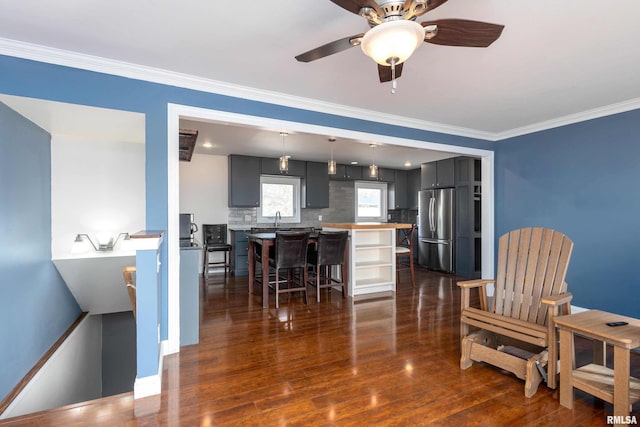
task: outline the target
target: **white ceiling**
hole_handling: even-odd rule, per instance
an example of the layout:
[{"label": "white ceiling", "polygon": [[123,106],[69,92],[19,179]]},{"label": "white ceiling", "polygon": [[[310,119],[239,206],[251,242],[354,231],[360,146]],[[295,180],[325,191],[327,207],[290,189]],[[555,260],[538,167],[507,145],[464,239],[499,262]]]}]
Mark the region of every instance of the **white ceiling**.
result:
[{"label": "white ceiling", "polygon": [[423,44],[406,63],[396,94],[390,94],[390,85],[378,83],[376,65],[357,48],[309,63],[298,63],[293,56],[336,39],[366,31],[366,21],[326,0],[251,2],[181,0],[87,2],[83,0],[58,0],[54,6],[47,0],[0,0],[0,38],[56,48],[170,71],[305,100],[318,100],[326,111],[334,106],[415,120],[423,128],[443,126],[458,134],[476,133],[494,139],[640,106],[640,56],[638,52],[640,4],[637,0],[618,0],[604,3],[599,0],[540,0],[533,2],[506,0],[451,0],[417,20],[463,18],[506,25],[501,37],[489,48],[464,48]]}]

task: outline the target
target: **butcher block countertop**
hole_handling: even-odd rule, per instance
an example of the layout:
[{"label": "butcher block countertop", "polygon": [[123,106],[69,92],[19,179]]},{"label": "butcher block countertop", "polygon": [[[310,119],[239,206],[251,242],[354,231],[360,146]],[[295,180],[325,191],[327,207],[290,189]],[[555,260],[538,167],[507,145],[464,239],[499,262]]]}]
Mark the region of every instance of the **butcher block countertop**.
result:
[{"label": "butcher block countertop", "polygon": [[413,224],[397,223],[392,223],[370,222],[359,222],[355,223],[323,223],[321,224],[323,228],[330,228],[347,229],[351,230],[356,229],[387,229],[392,228],[401,229],[412,228]]}]

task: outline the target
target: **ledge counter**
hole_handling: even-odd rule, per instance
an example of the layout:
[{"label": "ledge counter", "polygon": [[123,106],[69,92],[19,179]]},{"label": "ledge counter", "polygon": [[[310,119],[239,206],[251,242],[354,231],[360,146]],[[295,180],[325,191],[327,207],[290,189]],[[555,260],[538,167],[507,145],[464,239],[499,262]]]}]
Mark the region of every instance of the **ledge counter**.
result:
[{"label": "ledge counter", "polygon": [[322,231],[334,231],[347,230],[350,236],[349,243],[348,260],[349,264],[348,295],[353,296],[384,292],[396,292],[396,262],[395,251],[397,230],[411,228],[412,224],[360,222],[355,223],[322,223]]}]

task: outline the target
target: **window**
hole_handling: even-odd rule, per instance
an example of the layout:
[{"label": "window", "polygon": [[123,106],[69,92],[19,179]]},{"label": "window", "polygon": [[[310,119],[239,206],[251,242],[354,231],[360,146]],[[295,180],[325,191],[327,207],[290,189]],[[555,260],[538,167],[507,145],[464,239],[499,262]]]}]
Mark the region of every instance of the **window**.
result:
[{"label": "window", "polygon": [[300,223],[300,178],[262,175],[260,179],[260,206],[258,210],[258,222],[264,223],[269,222],[275,222],[276,212],[280,213],[282,223]]},{"label": "window", "polygon": [[387,184],[375,182],[355,181],[355,203],[356,221],[386,221],[387,217]]}]

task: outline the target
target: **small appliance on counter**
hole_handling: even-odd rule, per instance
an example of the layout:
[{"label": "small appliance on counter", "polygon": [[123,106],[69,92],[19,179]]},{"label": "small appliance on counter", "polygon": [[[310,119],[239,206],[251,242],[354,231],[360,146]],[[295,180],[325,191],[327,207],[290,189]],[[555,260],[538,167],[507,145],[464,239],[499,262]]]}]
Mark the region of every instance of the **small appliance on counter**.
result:
[{"label": "small appliance on counter", "polygon": [[195,242],[194,235],[198,230],[197,226],[194,222],[194,214],[190,213],[180,213],[180,247],[188,247],[197,246],[197,243]]}]

